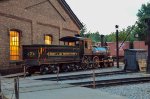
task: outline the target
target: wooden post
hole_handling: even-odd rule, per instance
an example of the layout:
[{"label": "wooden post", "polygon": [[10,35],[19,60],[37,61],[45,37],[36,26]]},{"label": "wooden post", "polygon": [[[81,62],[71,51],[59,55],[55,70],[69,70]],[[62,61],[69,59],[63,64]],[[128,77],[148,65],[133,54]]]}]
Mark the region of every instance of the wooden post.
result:
[{"label": "wooden post", "polygon": [[96,86],[95,79],[95,69],[93,69],[93,86],[94,90],[96,87],[95,84]]},{"label": "wooden post", "polygon": [[19,99],[19,77],[15,78],[14,77],[14,82],[15,94],[15,98],[18,99]]},{"label": "wooden post", "polygon": [[59,70],[60,70],[59,66],[57,66],[57,83],[59,80]]},{"label": "wooden post", "polygon": [[2,90],[1,85],[2,87],[1,80],[1,73],[0,75],[0,99],[2,99]]},{"label": "wooden post", "polygon": [[26,75],[26,66],[24,64],[24,79]]}]

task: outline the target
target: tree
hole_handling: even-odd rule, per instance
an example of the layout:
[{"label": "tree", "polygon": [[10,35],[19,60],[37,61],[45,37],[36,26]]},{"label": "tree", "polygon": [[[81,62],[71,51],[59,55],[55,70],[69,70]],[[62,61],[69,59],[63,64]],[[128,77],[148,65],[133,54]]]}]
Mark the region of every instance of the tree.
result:
[{"label": "tree", "polygon": [[[127,29],[123,29],[119,31],[118,38],[119,43],[120,42],[126,40],[124,41],[129,41],[130,40],[130,36],[128,35],[130,31],[129,31],[131,27],[127,27]],[[111,34],[105,36],[107,40],[107,42],[116,42],[116,32],[112,32]]]},{"label": "tree", "polygon": [[84,36],[87,31],[86,25],[83,23],[82,23],[83,25],[82,29],[80,30],[80,34],[83,38]]},{"label": "tree", "polygon": [[115,32],[110,33],[112,34],[106,35],[105,36],[106,42],[115,42],[116,40],[116,36]]},{"label": "tree", "polygon": [[136,27],[134,32],[136,32],[139,36],[139,40],[145,40],[145,38],[147,34],[147,27],[145,23],[145,19],[148,18],[150,18],[150,3],[146,3],[148,4],[142,4],[141,8],[138,10],[137,16],[138,18],[137,27]]},{"label": "tree", "polygon": [[96,32],[91,32],[89,31],[86,35],[85,33],[85,37],[89,38],[94,42],[100,42],[100,35],[98,31]]}]

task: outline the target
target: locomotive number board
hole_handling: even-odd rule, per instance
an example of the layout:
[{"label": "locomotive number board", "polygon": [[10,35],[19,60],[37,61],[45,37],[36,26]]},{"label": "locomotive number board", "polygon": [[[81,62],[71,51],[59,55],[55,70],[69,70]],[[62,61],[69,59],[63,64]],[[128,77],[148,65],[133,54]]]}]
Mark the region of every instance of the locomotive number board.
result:
[{"label": "locomotive number board", "polygon": [[78,53],[72,52],[47,52],[47,54],[45,55],[50,56],[73,56],[78,55]]}]

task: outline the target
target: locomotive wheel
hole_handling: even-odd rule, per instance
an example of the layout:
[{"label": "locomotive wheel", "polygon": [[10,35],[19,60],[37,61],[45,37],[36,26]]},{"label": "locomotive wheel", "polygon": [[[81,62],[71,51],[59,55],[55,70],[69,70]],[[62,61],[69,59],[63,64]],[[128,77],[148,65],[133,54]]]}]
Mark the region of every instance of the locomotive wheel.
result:
[{"label": "locomotive wheel", "polygon": [[74,64],[74,69],[75,67],[74,71],[80,70],[81,68],[80,64]]},{"label": "locomotive wheel", "polygon": [[69,71],[76,71],[75,64],[69,64]]},{"label": "locomotive wheel", "polygon": [[112,67],[112,63],[110,61],[109,63],[109,67]]},{"label": "locomotive wheel", "polygon": [[98,68],[99,66],[99,57],[98,56],[94,56],[93,59],[94,65],[93,63],[93,68]]},{"label": "locomotive wheel", "polygon": [[49,73],[49,69],[48,66],[44,65],[43,64],[40,68],[40,74],[43,74],[41,75]]},{"label": "locomotive wheel", "polygon": [[70,68],[69,64],[63,64],[61,68],[63,71],[63,72],[67,72],[71,69]]},{"label": "locomotive wheel", "polygon": [[111,62],[109,63],[110,67],[113,67],[115,65],[113,64],[115,63]]},{"label": "locomotive wheel", "polygon": [[27,66],[26,65],[25,72],[27,72],[27,76],[30,76],[35,73],[35,71]]},{"label": "locomotive wheel", "polygon": [[27,70],[28,74],[26,75],[30,76],[36,72],[33,70],[29,69]]},{"label": "locomotive wheel", "polygon": [[84,56],[82,60],[82,66],[81,66],[83,70],[87,70],[89,66],[89,61],[88,57]]},{"label": "locomotive wheel", "polygon": [[104,67],[109,67],[109,61],[108,63],[106,59],[104,62]]},{"label": "locomotive wheel", "polygon": [[70,64],[70,70],[73,71],[77,71],[76,65],[74,64]]},{"label": "locomotive wheel", "polygon": [[50,65],[49,67],[49,71],[53,73],[57,73],[58,72],[57,67],[56,65]]}]

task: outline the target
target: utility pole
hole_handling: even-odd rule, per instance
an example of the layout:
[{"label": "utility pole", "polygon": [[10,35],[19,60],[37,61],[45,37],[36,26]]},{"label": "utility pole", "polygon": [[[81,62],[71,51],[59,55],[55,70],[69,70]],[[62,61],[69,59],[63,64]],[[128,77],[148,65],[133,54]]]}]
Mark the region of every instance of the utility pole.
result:
[{"label": "utility pole", "polygon": [[2,90],[1,85],[2,87],[1,78],[1,73],[0,75],[0,99],[2,99]]},{"label": "utility pole", "polygon": [[150,18],[146,18],[148,19],[145,19],[145,21],[148,27],[147,32],[148,30],[147,39],[148,51],[147,64],[147,68],[146,69],[147,73],[150,73]]},{"label": "utility pole", "polygon": [[117,25],[115,26],[116,30],[116,56],[117,68],[119,68],[119,54],[118,41],[118,30],[119,26]]}]

